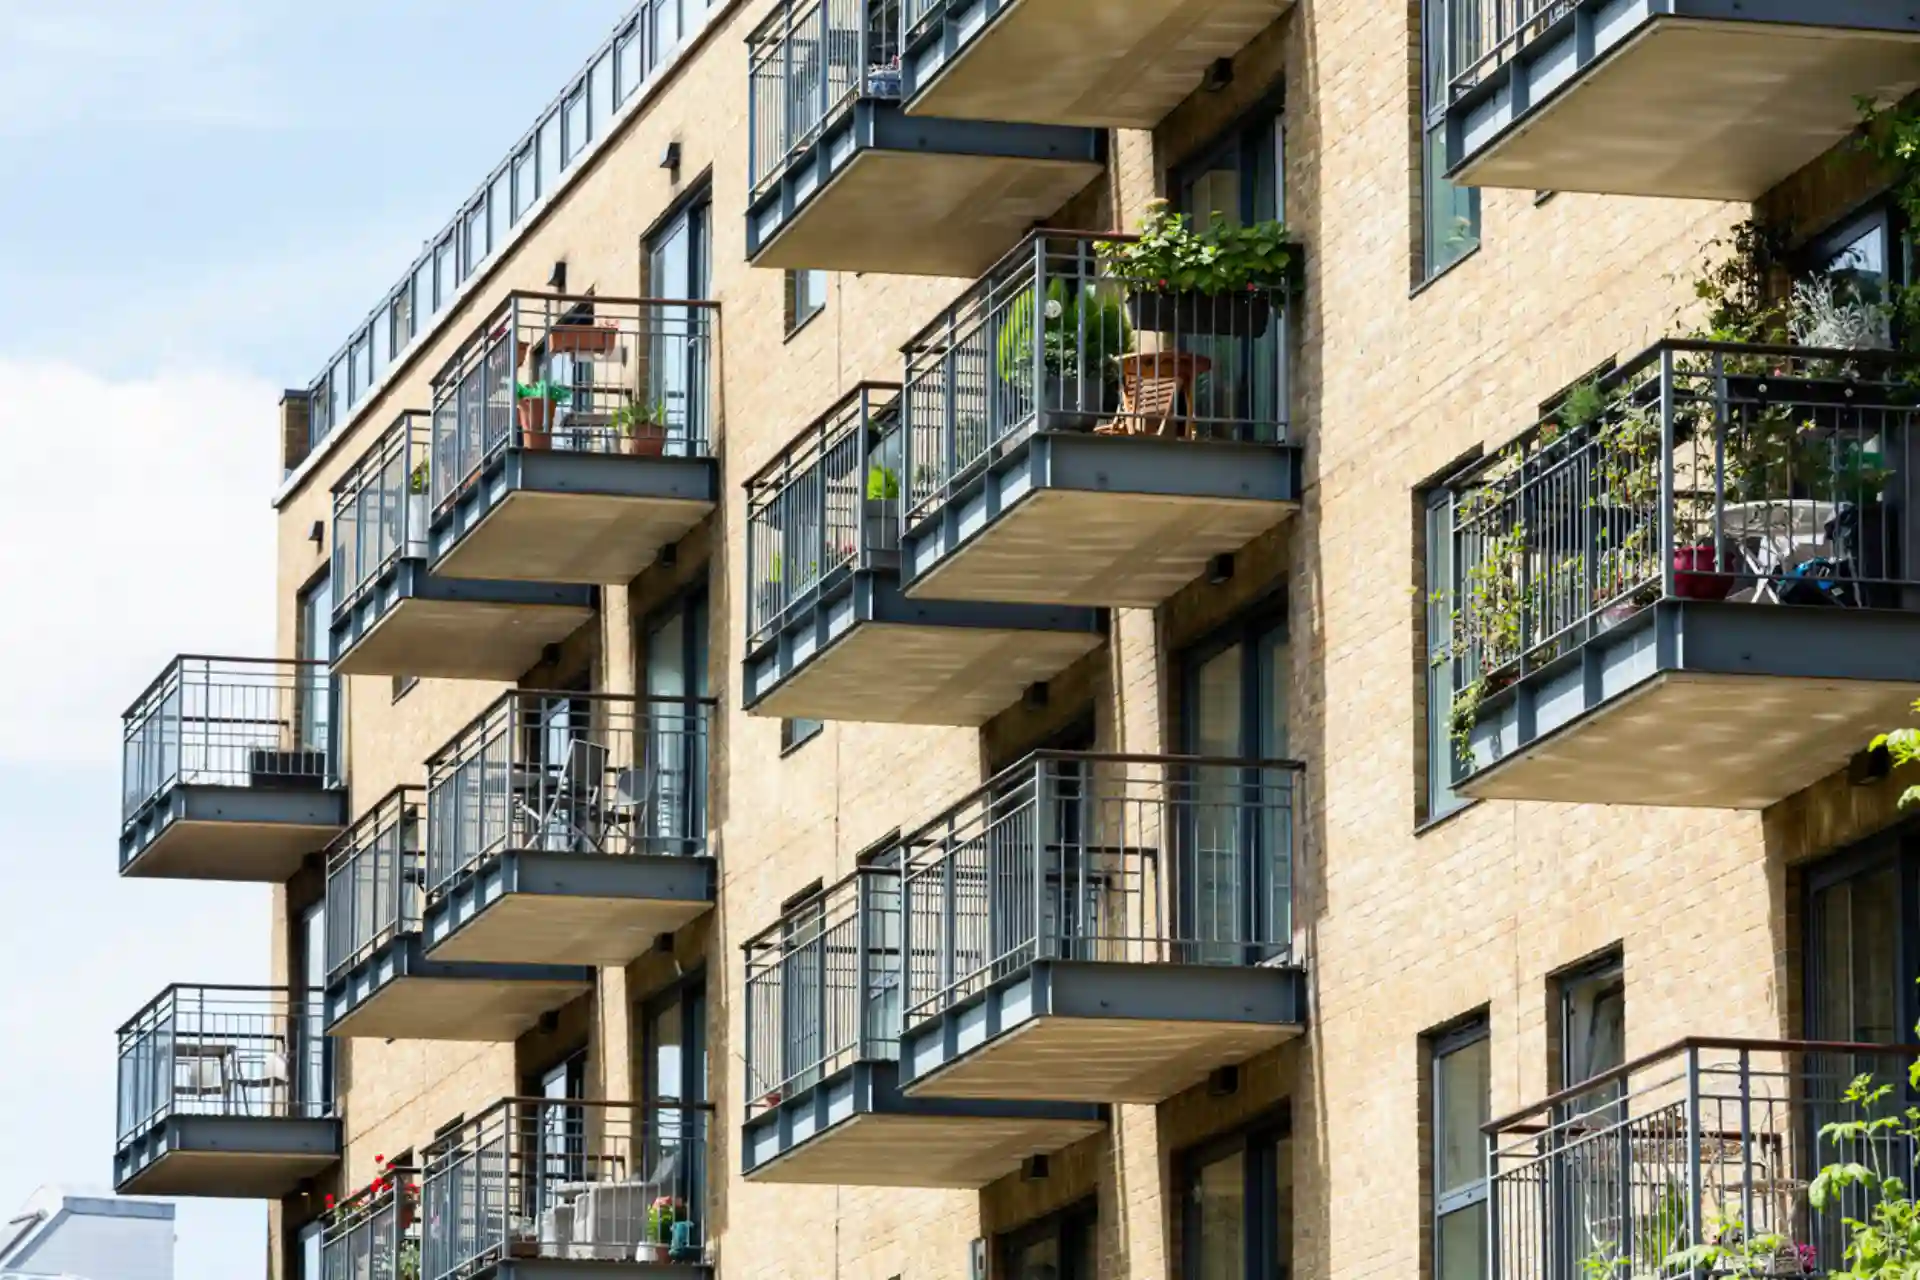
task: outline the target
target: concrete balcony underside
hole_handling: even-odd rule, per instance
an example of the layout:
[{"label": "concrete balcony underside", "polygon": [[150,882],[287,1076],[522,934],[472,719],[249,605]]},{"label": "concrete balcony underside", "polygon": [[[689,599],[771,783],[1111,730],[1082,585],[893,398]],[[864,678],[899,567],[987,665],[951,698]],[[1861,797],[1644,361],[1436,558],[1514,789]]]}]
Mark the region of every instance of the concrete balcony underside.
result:
[{"label": "concrete balcony underside", "polygon": [[949,0],[939,13],[910,33],[902,64],[908,115],[1149,129],[1196,89],[1214,60],[1232,56],[1292,7],[1292,0]]},{"label": "concrete balcony underside", "polygon": [[1239,1063],[1305,1032],[1306,977],[1300,968],[1107,963],[1048,960],[1034,964],[906,1030],[901,1047],[902,1088],[911,1097],[1027,1099],[1120,1103],[1157,1103],[1205,1079],[1212,1070]]},{"label": "concrete balcony underside", "polygon": [[905,1097],[899,1090],[896,1062],[858,1062],[748,1121],[742,1131],[743,1173],[749,1181],[821,1185],[855,1185],[975,1189],[1016,1171],[1025,1157],[1057,1151],[1099,1131],[1106,1122],[1105,1110],[1097,1104]]},{"label": "concrete balcony underside", "polygon": [[162,792],[124,825],[120,840],[120,873],[127,877],[195,879],[282,883],[298,871],[305,857],[321,849],[343,830],[348,820],[346,791],[316,784],[277,786],[176,785]]},{"label": "concrete balcony underside", "polygon": [[714,1269],[702,1263],[626,1263],[603,1260],[506,1259],[470,1273],[472,1280],[709,1280]]},{"label": "concrete balcony underside", "polygon": [[1200,444],[1146,437],[1043,432],[1032,435],[997,458],[903,541],[908,597],[1154,608],[1201,574],[1212,557],[1239,549],[1299,509],[1299,450],[1295,447],[1242,444]]},{"label": "concrete balcony underside", "polygon": [[509,449],[494,458],[434,521],[430,540],[433,573],[453,579],[575,584],[627,583],[646,569],[663,547],[681,539],[714,509],[718,498],[717,464],[712,459],[644,458],[628,454]]},{"label": "concrete balcony underside", "polygon": [[426,909],[422,926],[429,960],[540,965],[623,966],[653,946],[660,934],[674,932],[713,907],[717,878],[711,858],[640,854],[621,856],[521,851],[487,859],[477,870],[449,886]]},{"label": "concrete balcony underside", "polygon": [[756,267],[964,277],[980,275],[1017,239],[1100,175],[1105,160],[1105,133],[1086,129],[906,117],[895,103],[862,99],[830,122],[813,143],[789,159],[779,178],[748,206],[748,256]]},{"label": "concrete balcony underside", "polygon": [[594,971],[589,967],[471,963],[426,959],[419,935],[406,935],[383,944],[328,987],[328,1034],[336,1037],[493,1042],[511,1042],[546,1014],[591,989]]},{"label": "concrete balcony underside", "polygon": [[317,1118],[174,1115],[129,1140],[115,1155],[115,1187],[117,1194],[262,1199],[277,1199],[292,1193],[302,1181],[318,1175],[339,1160],[343,1148],[340,1120]]},{"label": "concrete balcony underside", "polygon": [[333,670],[340,675],[392,675],[514,681],[539,661],[545,646],[563,641],[593,617],[594,587],[454,579],[428,573],[420,560],[402,560],[333,621]]},{"label": "concrete balcony underside", "polygon": [[1448,156],[1454,180],[1474,186],[1751,202],[1852,134],[1858,122],[1856,96],[1896,101],[1920,85],[1920,11],[1884,0],[1584,0],[1457,99],[1448,114]]},{"label": "concrete balcony underside", "polygon": [[748,655],[745,665],[746,706],[753,715],[912,724],[979,726],[1018,700],[1027,686],[1051,678],[1104,641],[1103,616],[1091,609],[1021,604],[907,600],[900,588],[897,570],[842,572],[770,642]]},{"label": "concrete balcony underside", "polygon": [[1875,734],[1908,722],[1910,705],[1920,690],[1920,613],[1695,601],[1660,603],[1482,701],[1473,738],[1474,767],[1460,787],[1474,797],[1570,802],[1757,809],[1766,807],[1841,769]]}]

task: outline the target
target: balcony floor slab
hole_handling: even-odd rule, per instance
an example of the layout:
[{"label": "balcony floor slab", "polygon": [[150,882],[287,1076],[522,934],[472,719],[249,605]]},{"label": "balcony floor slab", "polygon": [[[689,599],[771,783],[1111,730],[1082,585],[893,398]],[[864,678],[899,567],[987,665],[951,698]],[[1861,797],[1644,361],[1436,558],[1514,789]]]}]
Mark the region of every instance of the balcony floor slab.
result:
[{"label": "balcony floor slab", "polygon": [[342,1148],[341,1122],[328,1118],[205,1116],[171,1116],[123,1147],[115,1156],[116,1192],[123,1195],[182,1196],[270,1200],[291,1194],[302,1181],[317,1176],[339,1160]]},{"label": "balcony floor slab", "polygon": [[593,969],[578,967],[456,963],[425,959],[417,935],[387,943],[332,984],[328,989],[329,1035],[337,1037],[510,1043],[544,1015],[592,989]]},{"label": "balcony floor slab", "polygon": [[336,618],[332,636],[335,674],[431,677],[514,681],[538,662],[546,645],[560,643],[593,618],[593,587],[447,579],[426,572],[421,561],[408,561],[353,605],[346,618]]},{"label": "balcony floor slab", "polygon": [[[1830,25],[1819,25],[1826,0],[1770,8],[1804,10],[1808,22],[1748,20],[1742,6],[1729,0],[1588,0],[1576,22],[1538,40],[1461,99],[1450,114],[1458,163],[1451,177],[1462,185],[1751,202],[1850,136],[1858,124],[1857,95],[1898,101],[1920,84],[1920,18],[1890,17],[1911,24],[1910,31],[1846,29],[1838,12]],[[1532,101],[1531,110],[1515,110],[1517,83],[1521,101]],[[1593,48],[1583,59],[1583,39]]]},{"label": "balcony floor slab", "polygon": [[712,859],[677,856],[639,855],[628,856],[515,853],[491,860],[480,871],[446,890],[427,908],[423,925],[429,960],[542,965],[622,967],[652,947],[661,934],[672,933],[712,909],[717,874]]},{"label": "balcony floor slab", "polygon": [[127,823],[120,841],[121,874],[131,878],[201,879],[281,884],[297,872],[308,856],[322,849],[345,828],[347,817],[346,791],[319,787],[278,789],[185,784],[171,788]]},{"label": "balcony floor slab", "polygon": [[1197,88],[1213,61],[1236,55],[1249,41],[1292,8],[1292,0],[949,0],[945,19],[910,41],[902,60],[909,115],[1143,129],[1151,128]]}]

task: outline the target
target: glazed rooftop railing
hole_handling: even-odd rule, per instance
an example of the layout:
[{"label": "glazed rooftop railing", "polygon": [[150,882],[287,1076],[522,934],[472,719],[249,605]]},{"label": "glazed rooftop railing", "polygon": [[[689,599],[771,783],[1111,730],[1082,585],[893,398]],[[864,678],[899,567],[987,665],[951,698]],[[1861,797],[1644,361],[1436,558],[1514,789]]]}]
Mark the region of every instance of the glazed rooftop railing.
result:
[{"label": "glazed rooftop railing", "polygon": [[904,841],[904,1023],[914,1026],[1040,960],[1251,966],[1290,957],[1298,803],[1305,766],[1292,761],[1040,752],[1012,767]]},{"label": "glazed rooftop railing", "polygon": [[431,419],[426,413],[404,413],[333,487],[332,584],[335,617],[349,611],[402,558],[422,559],[427,555]]},{"label": "glazed rooftop railing", "polygon": [[393,938],[420,931],[425,891],[425,863],[421,839],[421,797],[418,788],[402,788],[392,793],[338,839],[329,851],[325,907],[329,982]]},{"label": "glazed rooftop railing", "polygon": [[427,1280],[474,1275],[504,1259],[700,1263],[706,1257],[708,1138],[712,1109],[706,1105],[613,1103],[510,1097],[460,1126],[431,1147],[421,1188],[425,1220],[422,1276]]},{"label": "glazed rooftop railing", "polygon": [[1451,654],[1456,690],[1478,682],[1489,694],[1660,599],[1723,600],[1769,606],[1920,608],[1911,526],[1920,471],[1915,454],[1919,393],[1897,379],[1885,353],[1666,342],[1569,400],[1530,432],[1450,479],[1453,549]]},{"label": "glazed rooftop railing", "polygon": [[408,349],[451,306],[457,292],[515,239],[534,213],[557,193],[564,181],[633,108],[640,90],[657,82],[677,62],[677,52],[720,5],[682,0],[642,0],[620,24],[462,207],[339,350],[309,389],[309,448],[351,419],[352,413]]},{"label": "glazed rooftop railing", "polygon": [[[1920,1047],[1693,1039],[1620,1067],[1487,1126],[1491,1275],[1498,1280],[1589,1280],[1593,1277],[1716,1275],[1819,1276],[1842,1269],[1843,1217],[1865,1218],[1872,1202],[1857,1188],[1843,1191],[1825,1211],[1812,1210],[1806,1194],[1810,1181],[1826,1165],[1857,1161],[1888,1175],[1910,1180],[1916,1154],[1910,1142],[1894,1134],[1856,1140],[1822,1134],[1827,1124],[1905,1113],[1908,1068],[1920,1055]],[[1847,1102],[1848,1087],[1862,1074],[1895,1090],[1877,1106]],[[1723,1251],[1705,1260],[1683,1256],[1695,1248]]]},{"label": "glazed rooftop railing", "polygon": [[1037,430],[1151,435],[1203,444],[1214,441],[1281,442],[1287,436],[1285,339],[1288,290],[1283,284],[1220,294],[1162,292],[1157,281],[1116,277],[1099,258],[1098,245],[1132,238],[1043,230],[1012,251],[906,346],[906,382],[902,398],[907,431],[908,523],[924,518],[997,455]]},{"label": "glazed rooftop railing", "polygon": [[274,788],[329,785],[335,778],[331,677],[324,663],[297,660],[183,656],[172,662],[123,715],[123,818],[128,820],[164,791],[179,785]]},{"label": "glazed rooftop railing", "polygon": [[430,495],[436,515],[458,496],[496,455],[509,448],[677,458],[710,456],[709,381],[718,303],[683,300],[609,298],[517,292],[459,349],[435,379]]},{"label": "glazed rooftop railing", "polygon": [[778,0],[772,13],[749,38],[750,92],[750,194],[757,198],[797,154],[817,140],[828,125],[860,98],[896,99],[900,96],[901,0]]},{"label": "glazed rooftop railing", "polygon": [[418,1170],[390,1167],[372,1185],[334,1207],[322,1239],[322,1271],[324,1280],[417,1280],[421,1273],[421,1233]]},{"label": "glazed rooftop railing", "polygon": [[857,1061],[888,1060],[897,1056],[900,1025],[901,922],[901,879],[897,867],[869,865],[791,908],[776,924],[745,944],[747,1113],[752,1116],[798,1094]]},{"label": "glazed rooftop railing", "polygon": [[1444,66],[1433,67],[1429,76],[1446,84],[1449,101],[1474,88],[1500,67],[1513,60],[1524,47],[1542,37],[1560,21],[1571,17],[1577,0],[1443,0],[1430,21],[1444,24],[1444,31],[1433,34],[1442,43],[1429,53],[1430,60],[1444,56]]},{"label": "glazed rooftop railing", "polygon": [[426,888],[433,897],[502,853],[521,851],[611,855],[704,853],[708,736],[714,702],[696,698],[643,698],[585,693],[517,690],[507,693],[428,761]]},{"label": "glazed rooftop railing", "polygon": [[325,1115],[330,1102],[324,1084],[325,1044],[320,994],[276,988],[177,985],[170,987],[118,1030],[118,1137],[121,1144],[172,1116],[311,1118]]},{"label": "glazed rooftop railing", "polygon": [[796,612],[810,605],[848,569],[873,566],[880,559],[897,558],[900,542],[901,438],[898,428],[898,386],[864,382],[803,432],[773,462],[748,481],[748,648],[768,642]]}]

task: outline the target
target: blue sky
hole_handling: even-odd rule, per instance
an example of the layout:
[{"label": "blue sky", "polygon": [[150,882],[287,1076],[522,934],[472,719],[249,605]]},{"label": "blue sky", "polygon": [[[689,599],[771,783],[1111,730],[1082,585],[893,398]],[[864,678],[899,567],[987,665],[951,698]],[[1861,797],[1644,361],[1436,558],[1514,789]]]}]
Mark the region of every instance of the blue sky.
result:
[{"label": "blue sky", "polygon": [[[634,2],[630,0],[331,0],[59,0],[0,0],[0,389],[0,861],[8,890],[0,923],[0,1023],[11,1051],[0,1055],[0,1217],[46,1182],[101,1186],[111,1181],[115,1027],[171,981],[257,983],[268,974],[268,891],[251,886],[117,881],[119,713],[175,652],[266,653],[271,645],[275,404],[281,387],[304,386]],[[177,1274],[222,1279],[264,1275],[264,1204],[181,1201]]]}]

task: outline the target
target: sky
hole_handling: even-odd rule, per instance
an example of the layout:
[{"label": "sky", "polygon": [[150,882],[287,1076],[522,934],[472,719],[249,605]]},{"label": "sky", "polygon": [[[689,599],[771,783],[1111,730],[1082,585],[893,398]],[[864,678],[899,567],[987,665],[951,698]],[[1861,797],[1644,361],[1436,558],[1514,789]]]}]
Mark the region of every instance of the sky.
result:
[{"label": "sky", "polygon": [[[114,1117],[114,1029],[172,982],[257,984],[268,978],[269,890],[255,886],[117,879],[120,714],[175,653],[268,654],[272,648],[276,405],[282,388],[305,386],[635,2],[628,0],[124,0],[0,0],[0,814],[0,1041],[0,1219],[45,1183],[110,1186]],[[197,1280],[245,1280],[265,1275],[265,1203],[185,1199],[178,1204],[177,1274]]]}]

